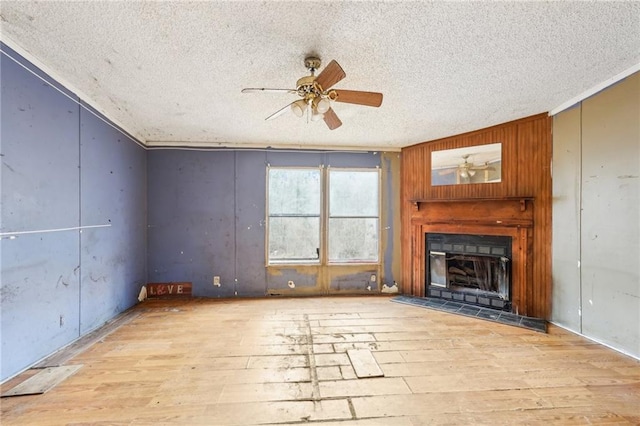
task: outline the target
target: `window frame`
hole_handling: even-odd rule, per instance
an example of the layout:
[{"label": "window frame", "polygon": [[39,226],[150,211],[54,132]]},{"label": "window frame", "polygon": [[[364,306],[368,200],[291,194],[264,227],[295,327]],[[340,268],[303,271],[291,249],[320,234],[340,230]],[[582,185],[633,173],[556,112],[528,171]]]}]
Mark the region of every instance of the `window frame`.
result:
[{"label": "window frame", "polygon": [[[381,200],[381,169],[377,165],[375,168],[353,167],[328,167],[326,173],[323,190],[325,191],[324,196],[325,203],[324,205],[325,215],[324,219],[325,223],[325,234],[324,257],[326,265],[379,265],[381,261],[381,215],[382,211]],[[376,216],[368,216],[364,215],[354,216],[331,216],[330,210],[331,180],[331,170],[343,172],[366,172],[370,173],[375,171],[377,174],[377,208]],[[329,253],[329,238],[330,228],[329,223],[332,217],[343,219],[356,219],[360,218],[365,219],[377,218],[377,225],[376,229],[377,241],[376,260],[330,260]]]},{"label": "window frame", "polygon": [[[370,167],[334,167],[321,165],[317,166],[275,166],[267,165],[266,170],[265,229],[265,263],[267,267],[290,266],[347,266],[351,265],[358,266],[381,265],[382,217],[382,174],[380,166]],[[273,169],[296,170],[320,170],[320,202],[319,225],[319,256],[317,262],[306,259],[302,260],[271,260],[269,251],[270,240],[270,221],[272,216],[269,211],[270,197],[269,191],[270,183],[270,172]],[[329,260],[329,242],[330,200],[331,170],[351,172],[377,172],[377,216],[335,216],[335,218],[377,218],[377,261],[365,260],[361,261],[355,260]],[[290,217],[284,215],[272,217]],[[316,217],[310,215],[307,217]]]},{"label": "window frame", "polygon": [[287,265],[318,265],[322,264],[322,250],[319,252],[317,261],[313,261],[309,259],[301,259],[271,260],[269,251],[270,247],[270,235],[271,215],[269,210],[270,202],[270,170],[274,169],[283,170],[308,170],[319,171],[319,179],[320,183],[319,194],[319,211],[317,216],[313,215],[280,215],[272,217],[318,217],[319,227],[318,241],[321,249],[323,234],[323,180],[324,178],[323,167],[319,166],[303,166],[299,167],[291,166],[275,166],[267,165],[266,172],[266,197],[265,210],[266,214],[265,252],[265,257],[267,266]]}]

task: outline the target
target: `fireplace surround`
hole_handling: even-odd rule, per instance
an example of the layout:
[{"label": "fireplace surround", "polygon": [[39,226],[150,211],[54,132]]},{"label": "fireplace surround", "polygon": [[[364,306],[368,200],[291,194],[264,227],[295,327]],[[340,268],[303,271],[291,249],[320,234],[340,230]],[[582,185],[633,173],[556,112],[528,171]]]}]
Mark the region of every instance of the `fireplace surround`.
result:
[{"label": "fireplace surround", "polygon": [[[466,303],[527,316],[535,316],[538,287],[533,281],[533,199],[529,197],[505,197],[493,199],[481,199],[413,200],[413,209],[411,217],[411,267],[412,283],[411,294],[420,297],[438,297],[461,303]],[[490,255],[495,263],[490,267],[496,270],[504,266],[508,275],[508,287],[499,288],[489,298],[486,292],[487,285],[483,285],[483,289],[460,288],[460,283],[445,281],[443,286],[431,285],[430,251],[462,256],[460,260],[465,261],[464,256]],[[471,244],[459,243],[456,239],[443,244],[451,244],[451,250],[446,246],[429,247],[428,234],[449,235],[465,235]],[[452,266],[464,270],[474,268],[472,261],[476,258],[471,258],[470,263]],[[463,246],[466,252],[454,250],[454,245]],[[491,236],[498,238],[490,243]],[[467,246],[471,247],[471,252],[466,251]],[[498,246],[503,247],[503,251],[498,250]],[[509,259],[502,262],[502,257]]]}]

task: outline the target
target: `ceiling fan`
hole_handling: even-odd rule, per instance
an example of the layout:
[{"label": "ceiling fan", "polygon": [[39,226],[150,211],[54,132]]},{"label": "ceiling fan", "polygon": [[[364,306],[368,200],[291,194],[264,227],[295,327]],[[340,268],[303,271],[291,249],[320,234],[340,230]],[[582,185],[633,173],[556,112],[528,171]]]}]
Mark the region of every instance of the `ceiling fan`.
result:
[{"label": "ceiling fan", "polygon": [[453,173],[457,173],[459,177],[463,178],[468,179],[474,176],[477,171],[481,170],[494,171],[495,169],[494,167],[490,166],[486,163],[482,165],[477,166],[472,163],[468,162],[469,157],[474,154],[467,154],[460,157],[465,161],[459,165],[455,168],[451,168],[443,170],[439,172],[440,175],[444,175]]},{"label": "ceiling fan", "polygon": [[336,89],[331,89],[334,85],[347,76],[339,64],[334,59],[315,77],[315,72],[321,65],[321,60],[316,57],[307,57],[304,62],[305,66],[311,74],[298,79],[295,89],[244,88],[241,93],[264,92],[284,92],[298,95],[300,99],[294,101],[267,117],[266,120],[275,119],[290,110],[298,117],[307,116],[307,122],[323,119],[331,131],[339,127],[343,124],[332,108],[333,102],[341,102],[376,107],[381,105],[383,96],[381,93]]}]

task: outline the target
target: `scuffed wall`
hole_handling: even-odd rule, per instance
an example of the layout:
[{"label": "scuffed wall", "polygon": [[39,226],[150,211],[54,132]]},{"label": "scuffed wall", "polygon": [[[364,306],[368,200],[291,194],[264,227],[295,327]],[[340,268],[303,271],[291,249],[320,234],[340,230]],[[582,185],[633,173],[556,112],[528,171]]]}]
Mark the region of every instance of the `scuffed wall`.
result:
[{"label": "scuffed wall", "polygon": [[634,356],[640,359],[640,74],[637,73],[554,117],[553,260],[553,295],[552,320],[558,324]]},{"label": "scuffed wall", "polygon": [[[80,302],[81,310],[81,335],[94,329],[137,302],[138,291],[146,282],[146,152],[118,130],[107,125],[95,114],[91,113],[89,107],[80,108],[80,168],[81,180],[80,205],[82,233],[80,258],[81,272]],[[110,226],[92,228],[97,224]]]},{"label": "scuffed wall", "polygon": [[0,258],[1,262],[0,283],[2,326],[2,368],[0,380],[6,379],[97,327],[134,304],[139,287],[146,279],[145,251],[146,219],[145,151],[120,131],[82,105],[79,99],[6,46],[1,44],[0,64],[2,77],[1,110],[0,184],[1,188]]},{"label": "scuffed wall", "polygon": [[[148,251],[149,282],[188,281],[193,283],[193,294],[197,296],[218,297],[281,295],[304,295],[336,293],[376,293],[384,282],[392,283],[399,276],[399,233],[396,228],[398,217],[398,154],[261,150],[213,150],[205,151],[170,149],[148,151],[149,214]],[[381,239],[383,261],[378,265],[315,266],[293,265],[265,266],[265,202],[267,165],[305,167],[382,167],[382,196]],[[220,286],[214,286],[213,279],[220,276]],[[375,274],[375,282],[370,281]]]}]

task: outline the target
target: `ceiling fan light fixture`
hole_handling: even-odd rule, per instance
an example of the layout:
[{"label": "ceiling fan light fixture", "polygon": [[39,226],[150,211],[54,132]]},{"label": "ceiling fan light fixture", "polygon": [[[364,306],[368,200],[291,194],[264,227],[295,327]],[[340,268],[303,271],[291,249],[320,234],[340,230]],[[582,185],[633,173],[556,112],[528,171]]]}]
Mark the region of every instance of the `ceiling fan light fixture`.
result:
[{"label": "ceiling fan light fixture", "polygon": [[472,169],[468,167],[462,167],[464,168],[460,168],[459,173],[460,177],[464,178],[466,178],[464,179],[473,177],[476,173],[476,170]]},{"label": "ceiling fan light fixture", "polygon": [[304,99],[299,99],[301,100],[296,101],[291,104],[291,109],[296,116],[299,117],[303,117],[304,114],[307,108],[307,105]]},{"label": "ceiling fan light fixture", "polygon": [[314,106],[317,111],[322,114],[326,113],[331,107],[331,103],[329,99],[325,97],[320,97],[322,98],[318,98],[314,99]]}]

